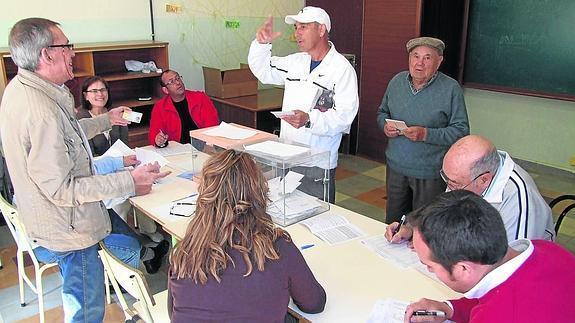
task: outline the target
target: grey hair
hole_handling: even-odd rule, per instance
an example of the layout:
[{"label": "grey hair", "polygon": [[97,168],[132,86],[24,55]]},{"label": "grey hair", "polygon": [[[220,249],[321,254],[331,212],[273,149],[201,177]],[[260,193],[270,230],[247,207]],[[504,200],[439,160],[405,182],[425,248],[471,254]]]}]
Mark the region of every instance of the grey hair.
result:
[{"label": "grey hair", "polygon": [[26,18],[16,23],[11,30],[9,37],[9,46],[12,59],[18,67],[31,71],[35,71],[37,69],[42,49],[52,45],[53,41],[53,35],[50,29],[59,25],[59,23],[43,18]]},{"label": "grey hair", "polygon": [[485,172],[489,171],[494,175],[499,167],[500,161],[500,156],[496,148],[492,147],[494,148],[485,155],[473,163],[470,170],[471,178],[474,178]]}]

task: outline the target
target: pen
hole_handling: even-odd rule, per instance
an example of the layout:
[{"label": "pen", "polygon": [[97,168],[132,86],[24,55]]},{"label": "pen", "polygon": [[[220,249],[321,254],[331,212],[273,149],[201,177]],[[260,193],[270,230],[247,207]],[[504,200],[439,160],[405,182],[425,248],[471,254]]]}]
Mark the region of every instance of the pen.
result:
[{"label": "pen", "polygon": [[192,193],[192,194],[178,199],[171,201],[173,202],[177,202],[183,200],[187,198],[193,197],[199,194],[197,193]]},{"label": "pen", "polygon": [[413,312],[412,316],[429,316],[442,317],[446,317],[446,313],[442,311],[432,311],[422,310],[418,310]]},{"label": "pen", "polygon": [[401,218],[401,219],[398,226],[397,227],[395,231],[394,229],[393,236],[394,236],[400,231],[401,227],[405,222],[406,218],[406,215],[403,215]]},{"label": "pen", "polygon": [[196,205],[196,203],[181,202],[177,202],[177,203],[174,204],[176,205]]},{"label": "pen", "polygon": [[308,249],[315,246],[313,245],[315,244],[309,244],[305,245],[301,246],[300,250],[301,249],[302,250]]}]

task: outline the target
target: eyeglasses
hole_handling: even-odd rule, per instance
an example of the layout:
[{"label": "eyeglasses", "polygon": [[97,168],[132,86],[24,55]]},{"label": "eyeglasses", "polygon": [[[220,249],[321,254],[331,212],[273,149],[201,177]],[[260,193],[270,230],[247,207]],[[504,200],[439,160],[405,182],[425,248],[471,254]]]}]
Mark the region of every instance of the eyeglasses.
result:
[{"label": "eyeglasses", "polygon": [[95,89],[87,90],[84,92],[95,94],[100,93],[104,93],[108,92],[108,89],[106,88],[98,88],[100,89]]},{"label": "eyeglasses", "polygon": [[68,44],[64,44],[50,45],[47,47],[52,48],[66,48],[70,50],[73,50],[74,48],[74,44],[70,43]]},{"label": "eyeglasses", "polygon": [[[188,210],[189,212],[189,208],[185,206],[195,206],[196,204],[195,202],[189,203],[191,202],[178,202],[176,203],[175,203],[171,206],[169,214],[172,215],[176,216],[189,217],[193,216],[195,213],[195,207],[194,209],[191,213],[187,212],[183,212],[183,210]],[[176,212],[173,210],[177,208],[178,210],[181,209],[180,212]]]},{"label": "eyeglasses", "polygon": [[181,75],[176,75],[174,78],[165,83],[164,83],[166,87],[175,84],[176,82],[178,83],[183,81],[183,77],[179,76]]},{"label": "eyeglasses", "polygon": [[442,179],[447,185],[451,190],[461,189],[465,189],[479,178],[484,175],[490,173],[490,171],[486,171],[478,175],[474,178],[467,184],[462,187],[458,187],[459,185],[454,181],[449,178],[441,168],[440,173],[440,175]]}]

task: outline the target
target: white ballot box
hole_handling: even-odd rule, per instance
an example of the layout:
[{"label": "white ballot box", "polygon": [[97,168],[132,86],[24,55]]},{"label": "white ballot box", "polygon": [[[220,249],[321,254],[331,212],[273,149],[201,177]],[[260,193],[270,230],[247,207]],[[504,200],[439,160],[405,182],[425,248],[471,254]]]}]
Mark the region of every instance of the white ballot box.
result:
[{"label": "white ballot box", "polygon": [[329,191],[329,172],[314,166],[325,164],[329,161],[329,151],[314,149],[308,146],[278,138],[270,138],[259,141],[240,145],[231,148],[251,154],[261,168],[268,182],[269,190],[269,199],[267,211],[275,223],[282,226],[289,225],[329,210],[329,205],[327,196]]}]

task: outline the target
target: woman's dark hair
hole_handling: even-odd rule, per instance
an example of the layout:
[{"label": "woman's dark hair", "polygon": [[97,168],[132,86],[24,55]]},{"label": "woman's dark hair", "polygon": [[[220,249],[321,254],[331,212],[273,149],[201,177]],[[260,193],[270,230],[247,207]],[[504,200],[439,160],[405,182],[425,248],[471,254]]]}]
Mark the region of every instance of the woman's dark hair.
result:
[{"label": "woman's dark hair", "polygon": [[84,81],[82,87],[81,104],[83,108],[87,110],[91,110],[92,108],[91,104],[85,97],[85,93],[86,93],[89,86],[98,81],[102,82],[107,90],[108,95],[108,99],[105,105],[105,106],[108,110],[111,107],[112,101],[110,90],[109,86],[106,80],[99,76],[92,76]]}]

